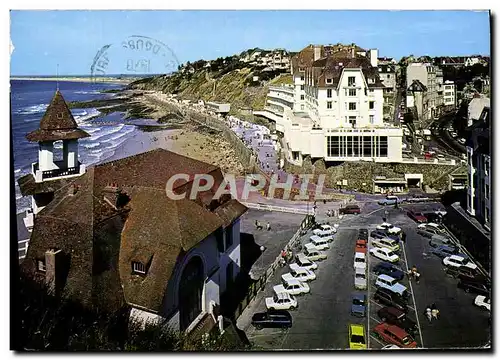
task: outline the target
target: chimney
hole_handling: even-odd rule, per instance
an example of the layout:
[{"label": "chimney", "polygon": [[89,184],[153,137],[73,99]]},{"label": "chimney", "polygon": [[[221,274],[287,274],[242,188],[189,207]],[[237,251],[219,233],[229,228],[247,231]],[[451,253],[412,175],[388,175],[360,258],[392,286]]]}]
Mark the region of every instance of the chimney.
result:
[{"label": "chimney", "polygon": [[45,264],[46,268],[45,277],[45,282],[48,288],[50,294],[57,295],[61,289],[59,287],[61,281],[62,273],[62,251],[60,250],[51,249],[45,252]]},{"label": "chimney", "polygon": [[321,56],[321,46],[319,45],[314,45],[313,50],[314,48],[314,61],[318,60]]},{"label": "chimney", "polygon": [[372,67],[377,67],[378,65],[378,50],[376,49],[371,49],[369,50],[370,58],[370,62]]},{"label": "chimney", "polygon": [[355,58],[355,49],[354,45],[351,49],[351,57],[354,58]]}]

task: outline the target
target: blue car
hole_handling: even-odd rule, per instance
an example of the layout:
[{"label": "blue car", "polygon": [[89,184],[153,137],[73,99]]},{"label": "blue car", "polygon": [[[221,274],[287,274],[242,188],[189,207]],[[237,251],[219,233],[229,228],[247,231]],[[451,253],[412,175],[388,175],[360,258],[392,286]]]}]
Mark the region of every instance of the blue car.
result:
[{"label": "blue car", "polygon": [[381,262],[378,264],[373,268],[373,272],[377,275],[383,274],[388,275],[397,280],[401,280],[403,279],[405,275],[403,271],[394,265],[390,263],[386,262]]},{"label": "blue car", "polygon": [[353,294],[352,299],[351,314],[354,316],[361,317],[365,317],[366,315],[366,306],[367,302],[366,295],[362,294]]},{"label": "blue car", "polygon": [[375,230],[370,233],[370,236],[377,239],[388,238],[392,239],[399,243],[400,239],[401,238],[397,235],[393,234],[389,234],[388,230]]},{"label": "blue car", "polygon": [[378,204],[381,205],[393,205],[397,203],[400,203],[400,201],[397,196],[392,196],[390,195],[385,198],[378,201]]},{"label": "blue car", "polygon": [[458,253],[458,248],[454,246],[445,245],[441,245],[437,247],[432,249],[431,252],[432,253],[442,259],[449,256],[453,255],[466,256]]}]

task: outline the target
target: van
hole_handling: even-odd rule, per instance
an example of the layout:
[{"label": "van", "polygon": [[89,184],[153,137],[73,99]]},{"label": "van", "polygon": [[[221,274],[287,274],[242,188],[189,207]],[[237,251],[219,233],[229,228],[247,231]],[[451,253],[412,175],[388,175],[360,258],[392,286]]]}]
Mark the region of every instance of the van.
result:
[{"label": "van", "polygon": [[310,237],[310,242],[319,250],[324,250],[329,249],[329,244],[328,238],[323,238],[316,235],[314,235]]},{"label": "van", "polygon": [[382,247],[387,248],[392,251],[399,251],[400,247],[398,243],[393,239],[387,238],[384,238],[380,239],[374,239],[371,244],[378,247]]}]

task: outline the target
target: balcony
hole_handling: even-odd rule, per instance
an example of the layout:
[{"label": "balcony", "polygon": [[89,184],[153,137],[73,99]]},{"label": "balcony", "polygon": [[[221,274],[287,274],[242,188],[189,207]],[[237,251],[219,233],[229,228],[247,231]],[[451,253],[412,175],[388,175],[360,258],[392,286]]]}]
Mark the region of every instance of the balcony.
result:
[{"label": "balcony", "polygon": [[43,171],[39,170],[39,163],[32,163],[32,173],[35,179],[35,182],[40,182],[48,180],[77,176],[85,174],[85,165],[78,162],[78,166],[67,168],[63,166],[62,161],[56,161],[55,164],[58,168]]}]

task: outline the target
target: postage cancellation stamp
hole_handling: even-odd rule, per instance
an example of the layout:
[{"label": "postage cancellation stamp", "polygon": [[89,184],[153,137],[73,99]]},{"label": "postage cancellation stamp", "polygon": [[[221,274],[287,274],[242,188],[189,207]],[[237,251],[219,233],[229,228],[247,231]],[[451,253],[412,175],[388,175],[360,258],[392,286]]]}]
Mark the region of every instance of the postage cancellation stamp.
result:
[{"label": "postage cancellation stamp", "polygon": [[179,65],[179,62],[173,50],[161,41],[145,36],[133,35],[124,39],[121,43],[107,44],[100,48],[94,57],[91,67],[91,77],[93,81],[97,81],[102,77],[114,75],[148,75],[167,74],[176,71]]}]

